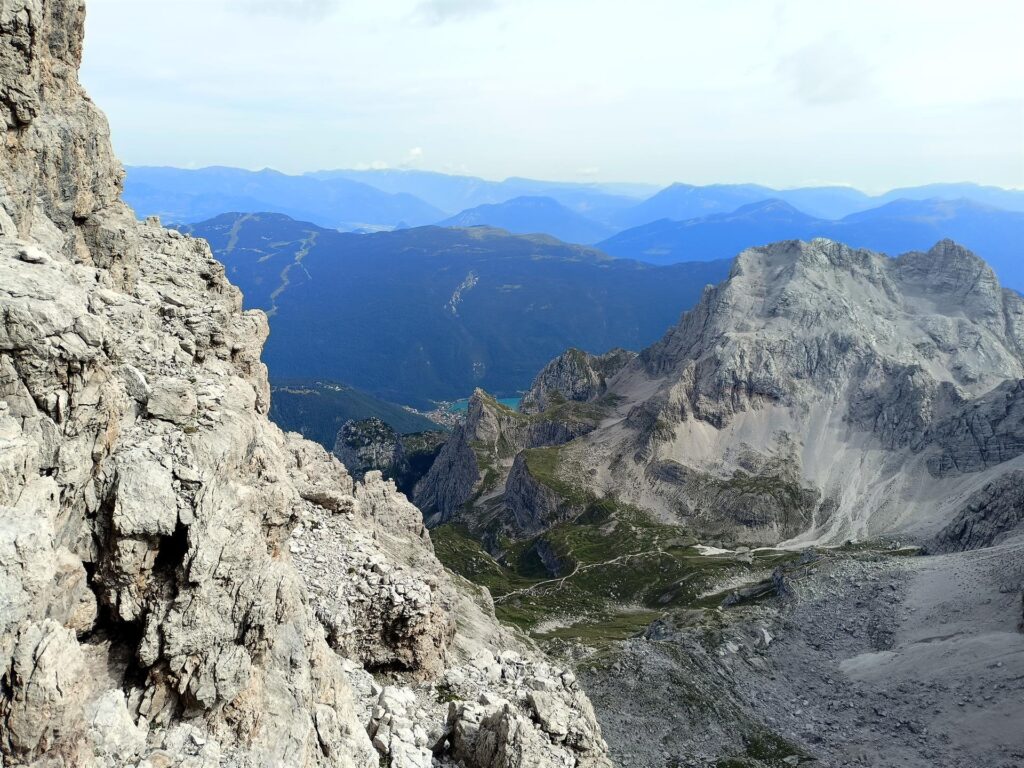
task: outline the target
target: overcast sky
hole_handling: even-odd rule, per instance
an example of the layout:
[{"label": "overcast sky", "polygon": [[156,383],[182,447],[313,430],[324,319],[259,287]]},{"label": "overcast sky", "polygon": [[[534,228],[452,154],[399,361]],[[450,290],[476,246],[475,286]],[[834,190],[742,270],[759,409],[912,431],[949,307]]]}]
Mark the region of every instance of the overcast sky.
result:
[{"label": "overcast sky", "polygon": [[962,180],[1024,188],[1024,3],[1019,0],[861,0],[857,2],[810,0],[188,0],[89,0],[83,82],[110,119],[116,148],[126,163],[198,166],[217,164],[295,172],[342,167],[412,167],[501,178],[513,175],[552,179],[703,183],[752,181],[781,187],[842,182],[870,191],[937,181]]}]

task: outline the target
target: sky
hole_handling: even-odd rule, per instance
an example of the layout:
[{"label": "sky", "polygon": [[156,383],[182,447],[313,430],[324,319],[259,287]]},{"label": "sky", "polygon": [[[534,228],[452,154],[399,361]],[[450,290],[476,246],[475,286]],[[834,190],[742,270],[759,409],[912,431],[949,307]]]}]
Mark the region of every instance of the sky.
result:
[{"label": "sky", "polygon": [[512,176],[579,181],[722,183],[756,182],[778,187],[845,183],[869,192],[933,182],[966,181],[1024,188],[1024,3],[1019,0],[858,0],[248,0],[88,0],[82,81],[109,118],[116,150],[127,165],[271,167],[288,173],[335,168],[415,168],[499,179]]}]

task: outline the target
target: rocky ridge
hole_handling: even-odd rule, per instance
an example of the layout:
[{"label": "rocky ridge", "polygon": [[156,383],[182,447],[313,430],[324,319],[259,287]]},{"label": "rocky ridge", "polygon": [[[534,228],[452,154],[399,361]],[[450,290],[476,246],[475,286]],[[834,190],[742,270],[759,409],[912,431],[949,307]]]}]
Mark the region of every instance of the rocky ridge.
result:
[{"label": "rocky ridge", "polygon": [[120,199],[122,171],[112,155],[105,120],[77,83],[85,10],[78,0],[13,0],[0,7],[0,273],[0,699],[0,759],[5,765],[134,766],[179,765],[425,766],[456,761],[468,766],[606,765],[605,749],[585,696],[570,674],[550,667],[526,642],[499,627],[484,594],[441,569],[415,508],[373,472],[360,485],[320,447],[281,432],[268,421],[269,388],[260,353],[268,325],[262,312],[242,312],[242,299],[204,243],[162,228],[157,221],[139,223]]},{"label": "rocky ridge", "polygon": [[[614,411],[597,430],[565,447],[566,466],[576,466],[578,476],[599,478],[597,493],[611,494],[713,538],[754,546],[786,541],[837,543],[852,538],[910,534],[923,543],[970,508],[990,522],[974,527],[975,546],[996,540],[1016,524],[1013,477],[1024,465],[1024,298],[1000,286],[988,265],[953,243],[944,240],[927,253],[909,253],[895,259],[824,240],[809,242],[785,242],[745,251],[737,259],[730,279],[713,289],[662,339],[608,380],[604,397]],[[586,388],[587,375],[564,386]]]},{"label": "rocky ridge", "polygon": [[385,478],[393,480],[400,491],[410,495],[418,482],[427,472],[448,439],[448,433],[438,430],[400,434],[390,426],[376,417],[346,421],[336,434],[331,452],[343,463],[355,479],[361,480],[368,471],[380,471]]},{"label": "rocky ridge", "polygon": [[[454,432],[425,476],[416,487],[413,500],[424,512],[428,525],[435,526],[453,521],[472,506],[482,506],[501,494],[506,478],[513,467],[513,460],[521,451],[534,447],[564,444],[593,430],[602,414],[564,397],[550,404],[541,412],[515,411],[503,405],[482,390],[477,389],[469,401],[466,419]],[[476,512],[461,517],[470,522],[479,522]],[[535,405],[526,407],[526,411],[539,407],[541,400],[531,400]]]},{"label": "rocky ridge", "polygon": [[346,422],[338,431],[332,452],[354,476],[360,479],[367,471],[378,470],[392,478],[406,470],[405,452],[400,437],[397,432],[378,418],[372,417],[367,419]]},{"label": "rocky ridge", "polygon": [[567,351],[547,364],[536,377],[527,393],[522,398],[520,410],[528,414],[540,414],[551,406],[567,401],[589,402],[596,400],[606,393],[608,380],[635,358],[637,353],[621,349],[617,349],[596,356],[574,348]]}]

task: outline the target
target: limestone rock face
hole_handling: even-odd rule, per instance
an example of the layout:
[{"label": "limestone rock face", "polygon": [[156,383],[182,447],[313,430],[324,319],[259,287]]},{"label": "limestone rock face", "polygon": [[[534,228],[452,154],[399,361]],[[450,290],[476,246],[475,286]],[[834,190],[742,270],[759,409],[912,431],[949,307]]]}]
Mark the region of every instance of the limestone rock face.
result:
[{"label": "limestone rock face", "polygon": [[929,551],[940,552],[952,552],[976,549],[993,545],[1008,537],[1024,520],[1024,470],[1015,470],[999,477],[970,496],[955,519],[940,531],[929,547]]},{"label": "limestone rock face", "polygon": [[506,652],[493,659],[477,659],[465,670],[455,670],[446,679],[451,691],[460,691],[478,684],[480,670],[498,683],[492,686],[503,696],[487,691],[473,700],[450,704],[447,724],[453,756],[463,764],[475,768],[515,768],[526,765],[534,765],[544,768],[571,768],[573,758],[565,753],[564,747],[569,746],[580,758],[578,765],[590,764],[604,751],[603,742],[593,726],[593,710],[572,673],[560,672],[549,667],[531,668],[516,653]]},{"label": "limestone rock face", "polygon": [[508,512],[507,523],[518,536],[527,536],[537,533],[582,511],[574,508],[554,491],[539,481],[531,474],[525,452],[521,452],[516,457],[505,483],[504,505]]},{"label": "limestone rock face", "polygon": [[378,418],[373,417],[368,419],[346,422],[338,432],[332,452],[354,476],[361,479],[366,472],[377,469],[393,478],[406,470],[405,454],[400,437],[397,432]]},{"label": "limestone rock face", "polygon": [[485,498],[499,491],[513,464],[514,457],[522,450],[535,447],[561,445],[594,429],[595,421],[566,408],[549,410],[543,417],[514,411],[499,403],[479,388],[470,399],[465,422],[457,428],[442,449],[430,470],[417,485],[414,500],[425,513],[429,526],[439,525],[455,519],[474,496]]},{"label": "limestone rock face", "polygon": [[[729,281],[707,291],[700,304],[659,342],[641,355],[643,368],[653,374],[671,371],[682,386],[674,405],[680,417],[688,415],[722,427],[738,412],[770,402],[804,405],[816,394],[834,392],[855,377],[867,388],[873,378],[880,386],[864,390],[858,399],[889,394],[905,381],[920,399],[906,404],[914,415],[932,403],[934,396],[925,399],[926,382],[913,382],[915,373],[935,382],[936,387],[944,381],[979,394],[1008,378],[1021,378],[1021,321],[1024,316],[1024,299],[1000,288],[992,271],[983,261],[947,240],[927,254],[908,254],[896,260],[822,239],[810,243],[788,242],[746,251],[738,257]],[[857,419],[866,427],[870,417],[866,414]],[[884,433],[884,423],[873,426]]]},{"label": "limestone rock face", "polygon": [[615,349],[601,355],[592,355],[577,349],[570,349],[546,365],[534,380],[529,391],[523,397],[520,408],[525,413],[540,413],[553,405],[566,400],[585,402],[597,399],[607,391],[607,381],[636,357],[636,353],[621,349]]},{"label": "limestone rock face", "polygon": [[[262,312],[243,312],[241,297],[203,242],[137,220],[119,199],[121,172],[110,149],[106,122],[76,82],[85,8],[79,0],[11,0],[0,4],[0,365],[0,764],[49,766],[375,766],[402,760],[387,744],[370,741],[366,678],[377,669],[433,684],[470,652],[520,646],[527,667],[540,663],[535,652],[497,626],[485,595],[459,593],[434,557],[418,510],[373,472],[360,485],[320,447],[283,433],[268,421],[269,387],[259,353],[269,328]],[[604,750],[547,738],[544,755],[553,749],[569,761],[601,765]],[[469,638],[454,633],[455,610],[476,605]],[[330,549],[303,548],[318,525]],[[332,577],[330,595],[317,588],[325,573]]]},{"label": "limestone rock face", "polygon": [[453,436],[443,447],[429,470],[416,486],[413,497],[417,506],[423,509],[429,523],[435,525],[450,521],[465,502],[470,499],[481,477],[478,460],[465,425],[460,425]]},{"label": "limestone rock face", "polygon": [[[1024,353],[1024,298],[1000,287],[991,269],[980,258],[946,240],[927,253],[909,253],[895,259],[825,240],[779,243],[741,253],[727,282],[707,290],[700,303],[660,340],[609,382],[608,393],[619,397],[627,436],[590,435],[588,440],[617,444],[611,455],[615,487],[632,488],[632,500],[671,516],[679,515],[708,533],[738,543],[772,543],[791,538],[831,541],[890,533],[932,536],[970,505],[992,507],[994,489],[1010,490],[1013,484],[997,478],[1020,468],[1024,450]],[[987,501],[977,501],[984,486]]]},{"label": "limestone rock face", "polygon": [[600,406],[604,412],[591,429],[560,443],[555,482],[532,483],[523,463],[513,463],[501,501],[507,517],[531,532],[562,519],[559,487],[618,499],[690,528],[709,540],[752,546],[792,542],[834,542],[885,535],[910,536],[937,549],[970,548],[999,540],[1020,522],[1017,475],[1024,470],[1024,298],[1000,287],[992,270],[979,258],[948,240],[927,251],[893,258],[825,240],[780,242],[740,253],[728,281],[707,289],[700,302],[664,338],[635,357],[617,351],[599,359],[571,349],[544,369],[523,402],[535,426],[562,405]]}]

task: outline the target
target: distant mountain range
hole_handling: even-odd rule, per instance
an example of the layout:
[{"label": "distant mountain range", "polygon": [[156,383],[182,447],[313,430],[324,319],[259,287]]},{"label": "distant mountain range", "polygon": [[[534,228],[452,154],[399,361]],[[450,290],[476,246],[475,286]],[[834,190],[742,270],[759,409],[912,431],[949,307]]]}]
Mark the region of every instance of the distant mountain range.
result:
[{"label": "distant mountain range", "polygon": [[500,181],[491,181],[476,177],[415,170],[384,169],[380,170],[339,170],[314,172],[307,175],[317,179],[332,179],[343,178],[364,183],[386,192],[412,194],[438,208],[451,214],[482,205],[503,203],[518,197],[550,197],[571,210],[599,221],[609,220],[616,212],[627,209],[656,193],[660,188],[654,185],[623,183],[587,183],[555,182],[513,177]]},{"label": "distant mountain range", "polygon": [[591,244],[603,239],[614,233],[615,229],[575,212],[550,197],[522,196],[502,203],[481,205],[439,222],[438,226],[451,227],[464,227],[484,225],[500,228],[516,234],[545,233],[568,243]]},{"label": "distant mountain range", "polygon": [[254,212],[271,211],[317,222],[321,226],[345,230],[391,228],[432,223],[444,217],[444,212],[410,194],[385,192],[366,184],[340,177],[323,179],[306,176],[292,176],[269,170],[253,172],[235,168],[215,167],[192,170],[163,167],[127,167],[124,197],[140,217],[156,215],[169,222],[190,223],[207,219],[228,211]]},{"label": "distant mountain range", "polygon": [[208,240],[234,283],[243,289],[247,306],[262,308],[270,313],[271,334],[263,355],[274,378],[341,380],[384,399],[425,408],[433,401],[466,398],[477,385],[509,397],[528,387],[537,369],[568,345],[596,351],[614,347],[639,348],[653,342],[699,298],[706,283],[716,283],[728,275],[729,261],[657,266],[609,257],[599,251],[541,236],[521,236],[490,228],[452,229],[428,227],[363,235],[337,232],[277,214],[227,214],[182,229]]},{"label": "distant mountain range", "polygon": [[635,206],[617,213],[614,223],[622,227],[632,227],[663,219],[679,221],[737,211],[740,207],[768,200],[781,200],[816,218],[833,220],[899,200],[969,200],[1005,210],[1024,211],[1024,191],[982,186],[968,183],[956,184],[938,184],[897,189],[878,196],[870,196],[850,187],[812,187],[782,190],[751,184],[731,185],[725,184],[698,186],[677,183],[666,188]]},{"label": "distant mountain range", "polygon": [[826,237],[846,244],[896,255],[913,250],[926,250],[941,238],[955,239],[988,261],[1004,285],[1024,291],[1024,212],[1004,210],[967,200],[899,200],[836,220],[827,220],[808,215],[783,200],[775,199],[746,205],[733,212],[680,221],[662,220],[624,231],[598,244],[599,248],[614,256],[637,259],[656,264],[729,258],[746,248],[780,240]]},{"label": "distant mountain range", "polygon": [[[372,231],[450,222],[496,225],[517,232],[541,232],[579,243],[593,242],[620,231],[664,219],[679,221],[734,212],[747,205],[777,198],[818,219],[835,220],[898,200],[966,200],[1006,210],[1024,212],[1024,191],[967,184],[940,184],[898,189],[873,197],[849,187],[833,186],[780,190],[754,184],[672,185],[660,190],[650,185],[555,182],[516,178],[500,181],[414,170],[333,170],[292,176],[269,170],[255,171],[218,167],[189,170],[160,167],[128,167],[124,196],[140,216],[158,215],[173,223],[196,223],[226,212],[277,212],[324,227],[352,231]],[[551,204],[525,203],[523,199],[547,198],[565,210],[555,210]]]}]

